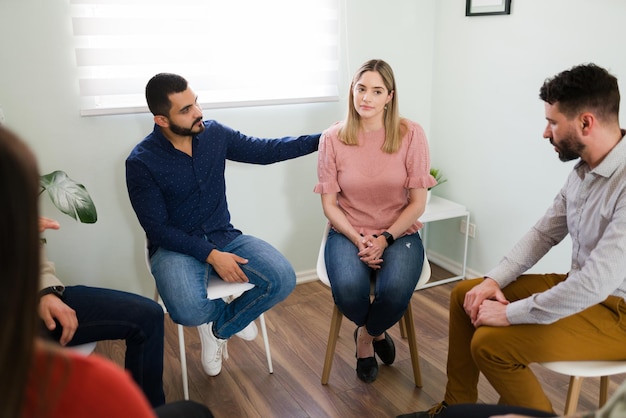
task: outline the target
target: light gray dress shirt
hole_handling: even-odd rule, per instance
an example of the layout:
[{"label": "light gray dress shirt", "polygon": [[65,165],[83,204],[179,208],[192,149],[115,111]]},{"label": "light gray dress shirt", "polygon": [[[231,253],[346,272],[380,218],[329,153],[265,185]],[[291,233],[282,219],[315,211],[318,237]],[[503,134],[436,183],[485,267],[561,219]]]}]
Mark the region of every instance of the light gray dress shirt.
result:
[{"label": "light gray dress shirt", "polygon": [[511,283],[536,263],[554,246],[563,240],[569,232],[572,242],[571,266],[566,280],[550,289],[507,305],[506,314],[510,324],[548,324],[581,311],[604,300],[611,294],[622,298],[626,297],[626,140],[621,140],[595,169],[591,170],[587,164],[582,161],[575,166],[564,185],[545,214],[502,260],[498,265],[485,275],[497,281],[501,288]]}]

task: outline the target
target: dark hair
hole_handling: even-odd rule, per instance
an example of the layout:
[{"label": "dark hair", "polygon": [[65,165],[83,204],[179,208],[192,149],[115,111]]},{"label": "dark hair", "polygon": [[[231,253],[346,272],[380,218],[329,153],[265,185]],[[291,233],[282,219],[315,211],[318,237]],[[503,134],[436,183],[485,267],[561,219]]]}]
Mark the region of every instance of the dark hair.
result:
[{"label": "dark hair", "polygon": [[613,121],[618,120],[620,100],[620,94],[617,79],[605,69],[592,63],[573,67],[558,74],[552,78],[545,81],[540,90],[539,98],[550,104],[558,103],[560,112],[571,118],[584,111],[593,111],[599,119]]},{"label": "dark hair", "polygon": [[169,95],[182,92],[186,90],[188,86],[187,80],[177,74],[167,73],[161,73],[152,77],[147,84],[145,90],[146,101],[151,112],[154,116],[160,115],[163,116],[168,116],[171,106],[171,102],[169,99]]},{"label": "dark hair", "polygon": [[21,416],[21,411],[25,401],[25,394],[34,355],[34,344],[37,330],[38,318],[37,310],[40,264],[40,237],[38,223],[39,175],[35,158],[26,144],[5,127],[0,126],[0,262],[1,269],[0,282],[3,290],[0,294],[0,374],[0,401],[1,416]]}]

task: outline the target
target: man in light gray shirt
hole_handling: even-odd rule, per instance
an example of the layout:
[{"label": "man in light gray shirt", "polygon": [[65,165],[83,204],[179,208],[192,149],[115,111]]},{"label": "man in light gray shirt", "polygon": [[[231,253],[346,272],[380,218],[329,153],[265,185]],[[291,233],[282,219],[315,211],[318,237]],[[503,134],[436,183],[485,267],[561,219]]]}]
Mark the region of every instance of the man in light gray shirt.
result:
[{"label": "man in light gray shirt", "polygon": [[[617,79],[602,68],[589,64],[574,67],[546,80],[540,90],[540,98],[544,101],[547,124],[543,136],[550,141],[562,162],[580,159],[545,214],[499,263],[481,279],[463,281],[456,286],[451,294],[448,362],[448,379],[444,401],[427,411],[408,414],[401,417],[443,417],[448,404],[476,403],[479,372],[483,373],[499,394],[501,404],[521,406],[552,412],[552,406],[530,368],[529,363],[565,360],[626,360],[626,173],[626,141],[622,141],[625,131],[619,127],[619,109],[620,97]],[[567,274],[523,274],[569,234],[572,241],[571,267]]]}]

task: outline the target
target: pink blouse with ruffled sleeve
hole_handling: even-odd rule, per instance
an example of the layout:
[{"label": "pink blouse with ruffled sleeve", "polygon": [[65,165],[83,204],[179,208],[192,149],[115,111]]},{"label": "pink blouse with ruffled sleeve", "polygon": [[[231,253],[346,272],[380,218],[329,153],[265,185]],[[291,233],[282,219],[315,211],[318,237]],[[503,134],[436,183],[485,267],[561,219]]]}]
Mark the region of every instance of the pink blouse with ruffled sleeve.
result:
[{"label": "pink blouse with ruffled sleeve", "polygon": [[[352,226],[361,234],[379,234],[390,226],[397,218],[408,203],[408,189],[433,187],[437,182],[430,174],[429,150],[425,134],[420,124],[404,119],[406,130],[399,151],[393,154],[384,153],[381,149],[385,139],[385,129],[359,134],[358,145],[345,145],[339,140],[337,135],[342,123],[338,123],[324,131],[320,140],[318,158],[318,182],[314,188],[314,192],[322,194],[337,193],[338,206],[343,210]],[[411,234],[419,230],[423,225],[417,220],[404,234]]]}]

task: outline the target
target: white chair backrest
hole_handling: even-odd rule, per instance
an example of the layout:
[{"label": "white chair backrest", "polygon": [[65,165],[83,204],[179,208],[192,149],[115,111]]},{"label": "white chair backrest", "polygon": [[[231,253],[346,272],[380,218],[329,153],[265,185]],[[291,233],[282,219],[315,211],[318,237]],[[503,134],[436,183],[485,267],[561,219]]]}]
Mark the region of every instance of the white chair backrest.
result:
[{"label": "white chair backrest", "polygon": [[148,242],[149,244],[147,237],[145,237],[144,240],[144,252],[145,262],[148,270],[151,274],[151,267],[149,253],[148,246]]},{"label": "white chair backrest", "polygon": [[424,248],[424,259],[422,269],[420,276],[416,285],[416,290],[418,289],[424,285],[430,280],[431,276],[431,269],[430,264],[427,258],[426,251]]},{"label": "white chair backrest", "polygon": [[323,233],[318,255],[316,267],[316,271],[319,279],[326,285],[330,287],[330,282],[327,274],[325,260],[325,246],[330,228],[330,224],[331,223],[327,222]]},{"label": "white chair backrest", "polygon": [[93,341],[95,342],[91,342],[79,345],[66,347],[66,348],[82,355],[87,356],[91,354],[95,349],[97,344],[97,342]]},{"label": "white chair backrest", "polygon": [[[330,228],[330,223],[327,221],[322,237],[317,259],[316,270],[318,278],[326,285],[330,287],[330,281],[327,274],[325,259],[325,246]],[[416,286],[416,290],[426,284],[431,279],[431,268],[426,255],[424,251],[424,261],[421,273]]]}]

